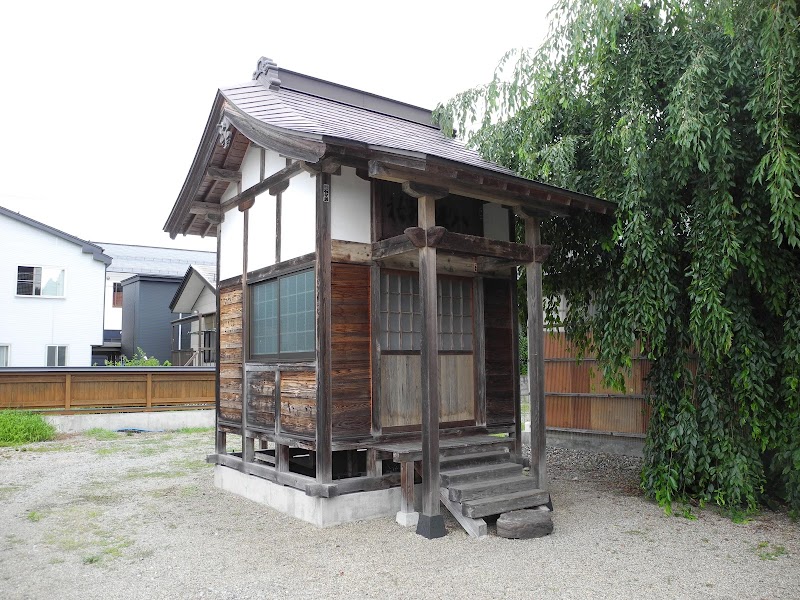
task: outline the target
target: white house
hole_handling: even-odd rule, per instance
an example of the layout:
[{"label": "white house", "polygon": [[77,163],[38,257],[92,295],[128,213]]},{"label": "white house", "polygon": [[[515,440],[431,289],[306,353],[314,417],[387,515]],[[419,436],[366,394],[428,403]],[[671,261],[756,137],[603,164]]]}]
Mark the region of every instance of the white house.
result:
[{"label": "white house", "polygon": [[91,366],[92,346],[103,344],[103,310],[106,267],[111,261],[101,247],[4,208],[0,206],[0,246],[3,250],[0,265],[0,367],[45,366]]}]

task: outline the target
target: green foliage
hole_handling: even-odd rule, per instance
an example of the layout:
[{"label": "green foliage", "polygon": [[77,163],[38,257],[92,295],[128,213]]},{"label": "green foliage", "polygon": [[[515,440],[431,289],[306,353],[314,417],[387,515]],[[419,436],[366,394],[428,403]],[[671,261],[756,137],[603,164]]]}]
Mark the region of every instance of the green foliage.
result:
[{"label": "green foliage", "polygon": [[120,366],[134,367],[143,366],[172,366],[169,361],[164,361],[163,364],[155,357],[148,357],[139,346],[131,359],[123,355],[119,361],[105,361],[105,366],[119,367]]},{"label": "green foliage", "polygon": [[0,446],[16,446],[36,442],[52,440],[56,434],[55,428],[45,421],[41,415],[26,411],[10,410],[1,410],[0,415]]},{"label": "green foliage", "polygon": [[[549,313],[562,293],[570,303],[564,329],[580,350],[598,353],[607,384],[621,387],[637,342],[654,362],[648,382],[652,410],[642,475],[644,491],[666,508],[691,498],[720,505],[730,514],[749,514],[768,493],[784,499],[795,513],[800,510],[800,68],[800,12],[797,0],[650,0],[642,3],[616,0],[561,0],[553,10],[551,33],[541,50],[508,52],[490,83],[463,93],[436,110],[444,129],[457,129],[485,156],[525,176],[608,199],[617,204],[615,215],[545,219],[542,224],[542,239],[555,245],[543,275]],[[691,355],[697,356],[697,370],[686,368]]]}]

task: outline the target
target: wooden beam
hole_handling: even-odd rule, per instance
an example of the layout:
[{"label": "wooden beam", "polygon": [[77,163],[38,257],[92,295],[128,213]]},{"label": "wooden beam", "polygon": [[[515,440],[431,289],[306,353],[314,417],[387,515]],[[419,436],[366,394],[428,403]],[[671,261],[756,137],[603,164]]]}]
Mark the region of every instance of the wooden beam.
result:
[{"label": "wooden beam", "polygon": [[571,207],[567,202],[559,202],[554,199],[550,202],[522,193],[506,190],[476,182],[472,183],[458,179],[449,180],[441,175],[434,175],[427,172],[411,169],[405,169],[377,161],[371,160],[369,164],[369,176],[373,178],[401,183],[412,182],[438,187],[442,189],[446,186],[450,194],[474,198],[485,201],[518,207],[525,206],[547,215],[568,216],[582,211],[579,207]]},{"label": "wooden beam", "polygon": [[211,214],[220,214],[222,210],[220,205],[215,203],[196,201],[192,203],[189,211],[191,215],[192,214],[206,215]]},{"label": "wooden beam", "polygon": [[[440,510],[439,445],[439,412],[440,408],[439,387],[440,382],[438,346],[436,249],[428,246],[419,248],[419,291],[421,298],[421,353],[422,475],[422,509],[417,526],[417,533],[429,539],[441,537],[446,534],[443,517]],[[426,231],[435,226],[435,199],[423,196],[418,199],[418,226]]]},{"label": "wooden beam", "polygon": [[449,195],[449,192],[447,188],[420,183],[413,181],[403,181],[402,186],[403,192],[412,197],[416,198],[427,197],[434,200],[443,198]]},{"label": "wooden beam", "polygon": [[305,163],[301,161],[297,161],[266,178],[258,183],[243,191],[239,192],[236,196],[221,204],[221,209],[223,212],[237,206],[245,200],[252,198],[262,193],[267,192],[269,188],[289,179],[302,171],[302,167]]},{"label": "wooden beam", "polygon": [[316,254],[315,277],[316,317],[316,381],[317,385],[316,400],[316,477],[318,483],[328,483],[332,481],[331,357],[331,213],[330,190],[331,174],[320,172],[317,176],[316,195]]},{"label": "wooden beam", "polygon": [[[527,325],[528,343],[528,365],[531,415],[531,457],[530,474],[537,488],[545,490],[547,486],[545,432],[544,356],[543,300],[542,295],[542,265],[538,262],[531,262],[526,265],[528,321]],[[541,245],[541,237],[539,220],[532,217],[525,217],[525,235],[526,243],[532,250]]]},{"label": "wooden beam", "polygon": [[[432,246],[442,250],[476,256],[502,259],[518,263],[528,263],[534,260],[534,249],[525,245],[509,242],[494,240],[487,238],[456,233],[445,231]],[[435,240],[434,231],[428,230],[429,240]]]},{"label": "wooden beam", "polygon": [[315,175],[320,173],[341,175],[341,164],[333,158],[329,157],[315,163],[311,162],[301,162],[302,169],[310,174]]},{"label": "wooden beam", "polygon": [[[248,266],[249,211],[245,209],[243,221],[242,256],[242,297],[241,301],[242,309],[242,325],[241,329],[242,341],[241,399],[242,455],[244,462],[251,463],[254,459],[254,439],[248,435],[248,409],[249,387],[247,379],[247,361],[249,353],[249,297],[247,276]],[[241,188],[241,183],[236,184]]]},{"label": "wooden beam", "polygon": [[406,234],[402,234],[372,244],[372,260],[379,260],[406,253],[416,250],[418,248]]},{"label": "wooden beam", "polygon": [[219,181],[233,182],[235,183],[241,181],[241,173],[237,171],[213,167],[208,167],[206,171],[205,176],[211,179]]}]

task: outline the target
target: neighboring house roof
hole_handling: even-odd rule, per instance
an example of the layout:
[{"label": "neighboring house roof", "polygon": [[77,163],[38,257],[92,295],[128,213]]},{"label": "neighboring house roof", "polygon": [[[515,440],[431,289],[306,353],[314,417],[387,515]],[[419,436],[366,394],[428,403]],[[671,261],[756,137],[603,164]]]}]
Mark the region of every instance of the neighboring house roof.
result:
[{"label": "neighboring house roof", "polygon": [[[338,164],[369,170],[369,177],[399,181],[414,180],[424,184],[433,180],[447,187],[451,194],[469,196],[496,201],[501,198],[511,205],[527,207],[544,214],[570,214],[587,210],[604,213],[614,211],[614,204],[593,197],[517,176],[511,170],[485,160],[474,149],[466,147],[461,141],[446,137],[439,128],[431,124],[431,111],[290,71],[280,70],[270,59],[262,58],[251,82],[219,89],[190,171],[164,227],[173,238],[178,234],[215,235],[219,221],[210,218],[213,207],[218,204],[230,181],[218,173],[238,170],[249,145],[253,143],[307,164],[315,164],[330,156]],[[405,174],[400,179],[379,170],[386,165],[404,168]]]},{"label": "neighboring house roof", "polygon": [[108,270],[112,272],[129,273],[141,275],[160,275],[176,277],[182,277],[185,273],[188,266],[194,264],[205,267],[216,269],[216,256],[215,252],[117,244],[99,242],[106,254],[110,256],[112,260]]},{"label": "neighboring house roof", "polygon": [[170,304],[170,308],[171,312],[186,313],[190,312],[205,288],[215,293],[216,285],[216,274],[215,270],[208,266],[202,265],[191,265],[185,275]]},{"label": "neighboring house roof", "polygon": [[50,226],[0,206],[0,214],[7,217],[69,242],[73,243],[81,247],[82,253],[91,254],[94,259],[107,265],[111,263],[111,258],[104,253],[101,247],[90,242],[76,237]]}]

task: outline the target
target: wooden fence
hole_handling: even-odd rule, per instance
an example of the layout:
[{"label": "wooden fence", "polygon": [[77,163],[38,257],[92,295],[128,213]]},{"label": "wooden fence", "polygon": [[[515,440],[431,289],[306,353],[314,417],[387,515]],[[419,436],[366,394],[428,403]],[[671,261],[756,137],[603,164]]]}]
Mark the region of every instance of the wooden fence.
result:
[{"label": "wooden fence", "polygon": [[172,368],[168,367],[94,367],[76,368],[63,367],[59,368],[0,368],[0,409],[21,409],[54,414],[67,414],[207,409],[215,408],[215,376],[213,367]]},{"label": "wooden fence", "polygon": [[650,361],[641,356],[633,355],[631,374],[626,378],[624,392],[603,387],[602,373],[595,358],[587,357],[577,360],[563,333],[548,333],[545,338],[545,375],[546,427],[591,432],[634,434],[644,434],[650,417],[650,409],[645,400],[646,378],[651,368]]}]

